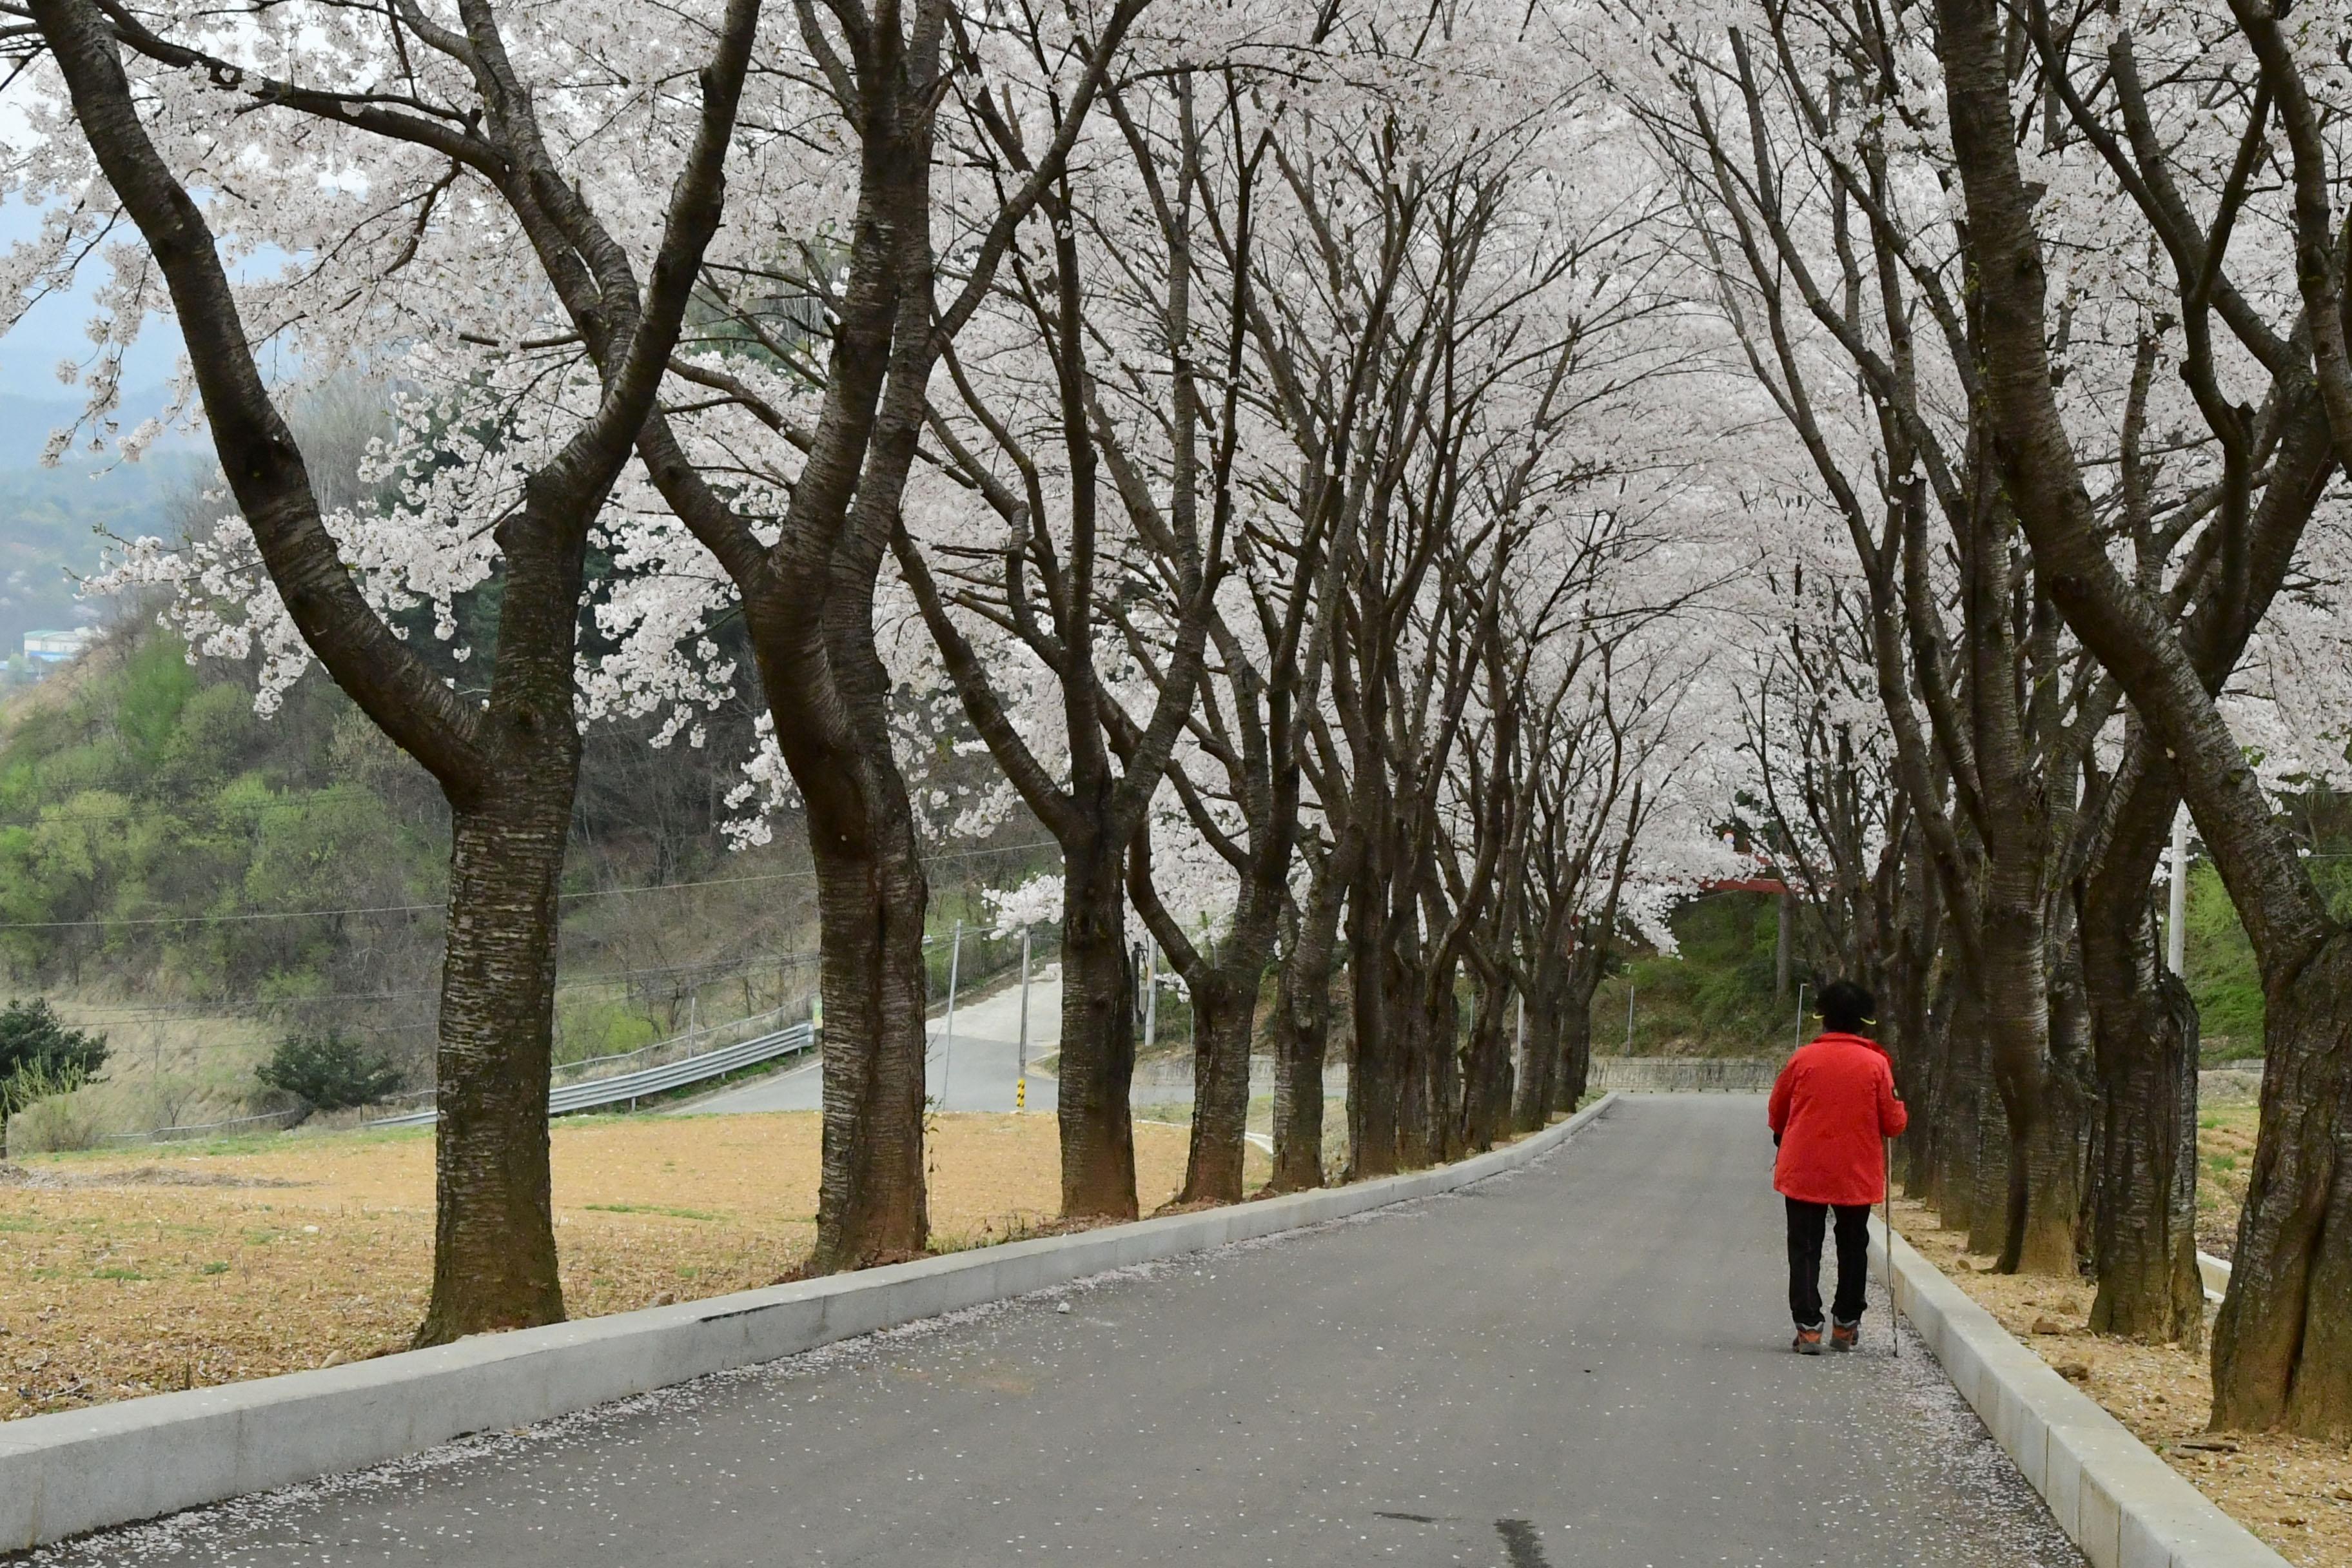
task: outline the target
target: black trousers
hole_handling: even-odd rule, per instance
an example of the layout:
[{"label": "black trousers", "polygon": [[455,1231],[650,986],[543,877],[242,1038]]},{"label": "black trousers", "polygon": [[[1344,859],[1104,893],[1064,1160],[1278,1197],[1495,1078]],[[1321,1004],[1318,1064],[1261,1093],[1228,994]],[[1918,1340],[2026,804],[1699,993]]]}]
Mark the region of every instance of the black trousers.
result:
[{"label": "black trousers", "polygon": [[[1805,1330],[1822,1327],[1822,1305],[1819,1285],[1826,1221],[1833,1205],[1784,1197],[1787,1215],[1787,1240],[1790,1267],[1790,1307],[1796,1325]],[[1872,1210],[1869,1205],[1834,1205],[1838,1281],[1832,1310],[1838,1322],[1858,1323],[1864,1309],[1867,1266],[1867,1223]]]}]

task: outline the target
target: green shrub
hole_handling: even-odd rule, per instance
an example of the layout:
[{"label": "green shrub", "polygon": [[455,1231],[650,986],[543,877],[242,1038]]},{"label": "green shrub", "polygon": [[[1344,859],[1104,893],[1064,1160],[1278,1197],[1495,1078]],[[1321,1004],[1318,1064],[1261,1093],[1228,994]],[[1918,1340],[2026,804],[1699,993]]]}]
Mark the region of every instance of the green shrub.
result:
[{"label": "green shrub", "polygon": [[373,1102],[397,1088],[403,1074],[387,1058],[332,1030],[319,1036],[290,1036],[280,1043],[268,1060],[255,1070],[263,1085],[293,1095],[315,1110],[331,1111]]},{"label": "green shrub", "polygon": [[625,1054],[663,1038],[666,1033],[659,1023],[623,999],[559,997],[555,1030],[554,1060],[559,1067],[602,1057]]},{"label": "green shrub", "polygon": [[70,1028],[53,1011],[44,997],[13,1000],[0,1013],[0,1135],[12,1115],[36,1101],[68,1092],[96,1077],[107,1056],[105,1037]]},{"label": "green shrub", "polygon": [[35,1066],[15,1076],[10,1081],[21,1107],[5,1123],[5,1151],[10,1155],[80,1151],[98,1147],[104,1134],[99,1110],[88,1097],[74,1093],[86,1080],[76,1075],[58,1075]]}]

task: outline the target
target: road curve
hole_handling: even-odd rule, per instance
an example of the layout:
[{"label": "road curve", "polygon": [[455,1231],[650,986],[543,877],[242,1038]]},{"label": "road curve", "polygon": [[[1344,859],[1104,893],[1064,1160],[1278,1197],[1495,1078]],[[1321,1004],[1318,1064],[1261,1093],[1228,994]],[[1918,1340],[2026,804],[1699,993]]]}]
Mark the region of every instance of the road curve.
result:
[{"label": "road curve", "polygon": [[2043,1508],[1913,1339],[1890,1357],[1883,1311],[1874,1311],[1864,1354],[1814,1360],[1787,1354],[1780,1218],[1758,1100],[1730,1097],[1635,1098],[1537,1165],[1458,1194],[848,1344],[514,1434],[471,1440],[391,1468],[52,1548],[37,1561],[75,1565],[357,1563],[657,1568],[1136,1563],[1677,1568],[1684,1565],[2080,1564]]},{"label": "road curve", "polygon": [[[941,1110],[1008,1112],[1016,1109],[1016,1081],[1019,1078],[1021,992],[1018,984],[1007,984],[978,997],[966,997],[956,1014],[951,1037],[943,1013],[929,1019],[927,1094]],[[819,1110],[823,1104],[821,1063],[812,1058],[681,1105],[673,1114],[716,1114]],[[1030,987],[1027,1060],[1033,1063],[1055,1048],[1058,1036],[1061,987],[1058,963],[1039,965]],[[1026,1110],[1052,1110],[1055,1104],[1056,1082],[1051,1076],[1034,1072],[1027,1075]]]}]

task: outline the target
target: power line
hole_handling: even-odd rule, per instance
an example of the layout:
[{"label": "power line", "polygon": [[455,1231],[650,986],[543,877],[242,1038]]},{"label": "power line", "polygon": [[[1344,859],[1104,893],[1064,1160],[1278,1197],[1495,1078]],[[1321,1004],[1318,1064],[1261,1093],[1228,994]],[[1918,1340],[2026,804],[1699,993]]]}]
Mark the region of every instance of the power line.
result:
[{"label": "power line", "polygon": [[[330,919],[433,912],[446,908],[446,902],[399,905],[176,916],[110,917],[67,921],[0,922],[0,931],[47,931],[200,924],[239,923],[305,919]],[[559,902],[706,888],[812,880],[816,873],[810,870],[652,885],[644,887],[594,889],[558,894]],[[1052,840],[924,857],[927,864],[961,860],[1057,847]]]},{"label": "power line", "polygon": [[[264,1010],[312,1004],[404,1001],[438,997],[438,985],[363,993],[340,993],[221,1001],[207,1006],[123,1004],[106,1013],[73,1016],[69,1020],[76,1028],[129,1027],[173,1022],[268,1022],[258,1015]],[[645,978],[686,977],[690,989],[761,977],[771,972],[798,971],[821,963],[821,952],[802,952],[611,972],[557,983],[556,993],[630,985]],[[430,1016],[404,1023],[335,1026],[346,1033],[395,1033],[434,1029],[436,1021]],[[937,934],[924,936],[920,944],[927,950],[950,939]],[[966,931],[966,941],[978,942],[984,934],[977,930]]]}]

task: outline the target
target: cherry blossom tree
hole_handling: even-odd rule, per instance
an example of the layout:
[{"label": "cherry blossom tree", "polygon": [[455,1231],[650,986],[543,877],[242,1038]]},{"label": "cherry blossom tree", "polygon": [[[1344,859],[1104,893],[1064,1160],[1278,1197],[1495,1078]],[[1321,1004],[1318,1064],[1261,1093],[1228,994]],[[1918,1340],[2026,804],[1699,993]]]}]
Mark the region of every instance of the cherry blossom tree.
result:
[{"label": "cherry blossom tree", "polygon": [[[2218,666],[2231,661],[2284,575],[2330,466],[2352,454],[2352,386],[2344,360],[2342,226],[2328,184],[2328,146],[2312,89],[2335,81],[2345,40],[2341,16],[2290,37],[2269,6],[2232,5],[2242,39],[2145,16],[2110,32],[2105,66],[2128,65],[2147,24],[2158,46],[2191,50],[2234,91],[2226,100],[2200,89],[2199,107],[2231,103],[2219,168],[2234,173],[2266,156],[2265,120],[2277,113],[2293,209],[2269,220],[2292,239],[2297,320],[2281,333],[2240,290],[2278,292],[2283,272],[2235,271],[2230,237],[2263,228],[2248,178],[2224,174],[2210,226],[2198,224],[2178,195],[2201,142],[2168,148],[2160,138],[2112,138],[2100,150],[2177,259],[2191,343],[2190,381],[2200,381],[2198,337],[2214,319],[2279,382],[2286,401],[2324,409],[2333,450],[2308,443],[2304,492],[2248,517],[2241,483],[2222,491],[2238,526],[2221,529],[2225,584],[2212,615],[2179,626],[2160,596],[2119,571],[2105,545],[2083,459],[2055,394],[2046,237],[2011,130],[2017,115],[2001,11],[1979,0],[1940,0],[1936,41],[1973,274],[1982,280],[1983,405],[1997,434],[2000,472],[2036,551],[2038,570],[2069,624],[2129,696],[2140,721],[2171,763],[2256,947],[2267,994],[2263,1119],[2231,1290],[2214,1335],[2215,1422],[2341,1436],[2352,1419],[2352,1227],[2339,1160],[2352,1112],[2352,1019],[2345,1009],[2352,938],[2327,911],[2214,697]],[[2253,451],[2259,416],[2219,400],[2207,415],[2235,463]],[[2060,57],[2062,36],[2040,26],[2043,64],[2066,98],[2087,97]],[[2124,69],[2113,89],[2126,130],[2149,115],[2138,74]],[[2261,268],[2258,243],[2244,265]]]},{"label": "cherry blossom tree", "polygon": [[[470,0],[449,27],[412,8],[277,7],[157,19],[84,0],[38,0],[16,44],[42,72],[25,106],[36,136],[21,187],[70,209],[67,228],[128,220],[146,254],[123,256],[121,314],[167,302],[185,338],[190,374],[240,517],[225,542],[258,558],[259,571],[216,563],[209,585],[250,592],[252,613],[215,646],[262,640],[285,676],[312,656],[382,730],[435,775],[453,811],[453,850],[439,1030],[435,1284],[418,1343],[562,1318],[545,1130],[555,961],[555,901],[580,765],[572,681],[586,542],[657,391],[721,207],[725,164],[761,9],[749,0],[699,16],[670,60],[698,79],[699,105],[636,152],[677,166],[665,210],[640,187],[628,244],[599,224],[582,191],[569,114],[641,116],[645,95],[582,81],[572,39]],[[406,268],[435,269],[510,246],[519,227],[545,277],[526,314],[562,313],[603,351],[599,375],[572,390],[562,416],[520,432],[461,516],[402,517],[373,534],[324,510],[255,352],[275,333],[331,357],[352,339],[335,326],[306,333],[306,310],[347,321],[371,306],[415,307]],[[488,577],[494,562],[500,589],[487,696],[460,695],[386,619],[380,596]],[[236,224],[231,254],[273,244],[300,258],[284,287],[240,291],[215,224]],[[428,537],[419,563],[386,534],[404,528]]]},{"label": "cherry blossom tree", "polygon": [[[849,1268],[920,1251],[928,1243],[921,1135],[927,1040],[921,948],[927,892],[918,818],[897,751],[892,677],[877,640],[877,595],[931,408],[933,372],[984,300],[1023,224],[1054,192],[1143,0],[1120,0],[1096,25],[1034,16],[1000,23],[928,0],[913,7],[803,6],[797,15],[821,109],[855,163],[846,237],[794,228],[781,258],[774,232],[738,223],[730,249],[706,267],[703,297],[717,319],[707,348],[672,369],[709,396],[649,419],[638,445],[652,490],[725,574],[725,594],[747,626],[771,715],[766,732],[802,805],[818,877],[825,1006],[824,1161],[814,1268]],[[943,114],[964,109],[973,146],[1003,152],[1003,183],[952,196],[935,188]],[[679,629],[643,620],[652,655],[677,651]],[[636,701],[662,694],[666,675],[626,675]],[[799,149],[780,149],[785,180]]]}]

